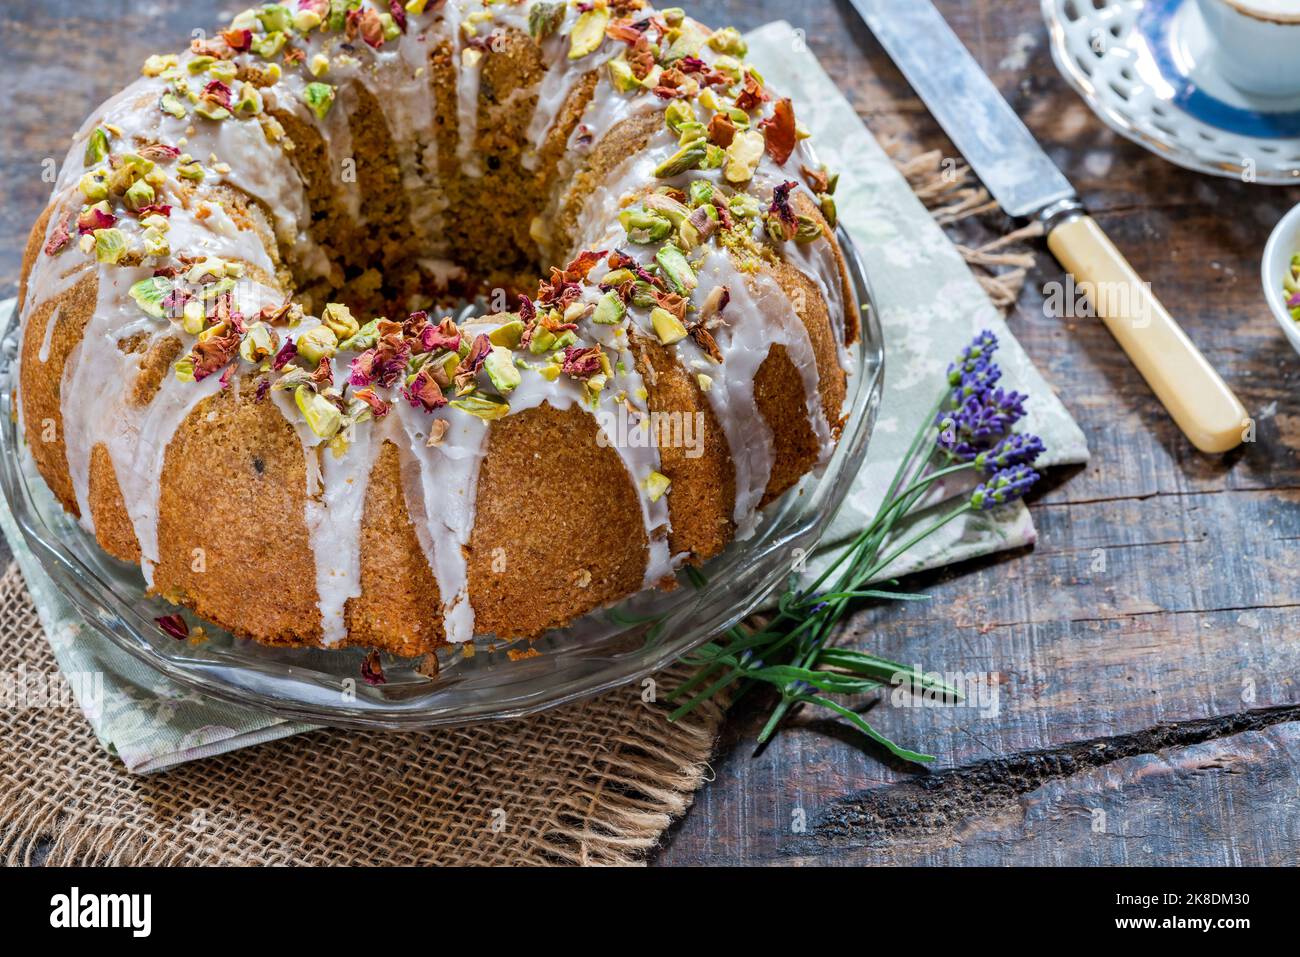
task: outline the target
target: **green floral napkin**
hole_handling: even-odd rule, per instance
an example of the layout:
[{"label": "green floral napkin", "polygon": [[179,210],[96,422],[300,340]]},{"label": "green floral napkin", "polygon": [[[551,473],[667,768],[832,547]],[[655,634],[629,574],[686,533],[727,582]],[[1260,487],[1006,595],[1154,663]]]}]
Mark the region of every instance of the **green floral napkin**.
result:
[{"label": "green floral napkin", "polygon": [[[793,29],[786,23],[773,23],[748,35],[752,57],[773,87],[789,94],[800,107],[799,120],[813,130],[822,160],[842,174],[836,196],[843,223],[854,236],[872,282],[886,343],[885,391],[867,463],[828,537],[831,544],[850,538],[873,514],[919,421],[936,400],[947,365],[961,344],[982,328],[992,329],[1003,343],[999,358],[1008,386],[1031,394],[1025,428],[1041,436],[1049,448],[1039,466],[1086,462],[1087,450],[1080,430],[1020,348],[957,252]],[[66,674],[103,674],[102,695],[87,694],[79,702],[101,743],[133,772],[148,772],[297,733],[310,727],[206,699],[151,671],[88,627],[45,575],[18,533],[6,504],[0,499],[0,523],[27,582],[60,669]],[[1019,503],[994,513],[972,513],[929,540],[893,572],[937,566],[1034,542],[1035,532],[1028,511]],[[7,326],[14,302],[0,303],[0,328]],[[98,688],[98,683],[76,681],[76,690]]]}]

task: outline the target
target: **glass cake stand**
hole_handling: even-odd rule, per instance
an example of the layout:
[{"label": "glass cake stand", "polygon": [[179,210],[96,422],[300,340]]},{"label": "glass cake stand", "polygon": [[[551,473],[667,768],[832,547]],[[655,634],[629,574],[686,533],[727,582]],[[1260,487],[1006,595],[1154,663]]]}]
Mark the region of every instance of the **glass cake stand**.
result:
[{"label": "glass cake stand", "polygon": [[[528,643],[476,637],[472,656],[459,647],[441,650],[437,675],[421,660],[383,656],[384,684],[370,685],[360,679],[364,650],[275,649],[237,638],[204,622],[207,640],[199,644],[176,640],[161,632],[154,618],[178,611],[160,598],[147,596],[140,569],[109,557],[58,504],[40,477],[18,428],[15,401],[18,338],[15,323],[0,343],[0,483],[21,533],[49,577],[92,627],[127,652],[184,686],[217,698],[288,718],[335,726],[412,730],[522,717],[591,696],[640,679],[664,667],[754,612],[789,575],[796,560],[816,547],[862,466],[875,421],[883,380],[883,339],[863,267],[851,240],[841,228],[838,234],[862,310],[862,341],[852,349],[847,423],[832,459],[821,477],[810,476],[766,510],[753,538],[734,544],[699,570],[703,578],[694,582],[684,574],[676,591],[643,593]],[[508,652],[531,647],[537,654],[512,658]]]}]

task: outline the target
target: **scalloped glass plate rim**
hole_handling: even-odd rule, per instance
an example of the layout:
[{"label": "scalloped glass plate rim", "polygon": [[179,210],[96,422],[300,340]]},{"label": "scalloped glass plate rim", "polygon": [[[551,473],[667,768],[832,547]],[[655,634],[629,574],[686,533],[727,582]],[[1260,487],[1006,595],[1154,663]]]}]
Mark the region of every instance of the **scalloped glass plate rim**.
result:
[{"label": "scalloped glass plate rim", "polygon": [[[842,228],[837,231],[862,314],[862,338],[850,352],[853,367],[846,404],[849,414],[839,445],[821,477],[809,477],[766,511],[754,538],[734,544],[700,569],[708,583],[695,589],[685,580],[674,593],[644,592],[609,609],[595,611],[566,628],[549,632],[532,644],[477,637],[473,656],[458,648],[441,651],[439,675],[430,678],[416,670],[419,660],[383,657],[386,683],[372,686],[359,680],[363,649],[336,650],[268,648],[202,624],[212,638],[196,646],[164,636],[152,618],[178,609],[144,594],[139,569],[108,557],[52,497],[23,447],[14,406],[17,334],[11,322],[0,351],[0,484],[26,543],[58,589],[99,633],[143,663],[184,686],[215,698],[287,719],[340,727],[401,730],[459,726],[525,717],[609,691],[657,672],[754,612],[791,571],[790,554],[808,554],[819,543],[863,464],[882,390],[884,363],[883,338],[865,271],[852,240]],[[535,656],[512,657],[509,652],[520,648],[545,649]]]}]

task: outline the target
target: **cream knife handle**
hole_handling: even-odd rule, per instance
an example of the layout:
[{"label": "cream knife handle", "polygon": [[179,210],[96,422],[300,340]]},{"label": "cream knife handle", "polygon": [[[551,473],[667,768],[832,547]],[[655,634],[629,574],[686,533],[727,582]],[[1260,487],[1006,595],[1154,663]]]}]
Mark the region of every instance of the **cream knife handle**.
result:
[{"label": "cream knife handle", "polygon": [[1092,218],[1083,214],[1055,226],[1046,240],[1053,255],[1088,295],[1095,310],[1189,440],[1204,453],[1223,453],[1242,443],[1248,419],[1245,408]]}]

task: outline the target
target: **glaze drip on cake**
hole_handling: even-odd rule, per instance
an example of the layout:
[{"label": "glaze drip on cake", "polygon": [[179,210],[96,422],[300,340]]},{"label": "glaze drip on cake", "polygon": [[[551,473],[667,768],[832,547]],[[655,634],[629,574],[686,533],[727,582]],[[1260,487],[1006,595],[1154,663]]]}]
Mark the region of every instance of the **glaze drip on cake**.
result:
[{"label": "glaze drip on cake", "polygon": [[[30,447],[53,491],[110,553],[139,563],[151,588],[242,635],[273,643],[363,644],[411,655],[482,633],[531,636],[641,588],[671,585],[676,570],[754,532],[761,508],[827,461],[839,432],[847,352],[858,327],[834,227],[834,179],[812,159],[791,103],[764,87],[735,30],[710,30],[676,10],[656,12],[637,0],[580,3],[305,0],[253,8],[182,55],[151,57],[138,80],[97,110],[78,135],[29,247],[20,302],[25,332],[19,398]],[[455,323],[441,303],[476,293],[492,303],[489,314]],[[263,595],[265,612],[235,592],[242,576]],[[299,453],[289,453],[270,409],[292,430]],[[539,285],[522,286],[521,274],[555,262]]]}]

